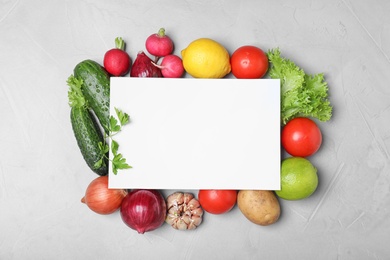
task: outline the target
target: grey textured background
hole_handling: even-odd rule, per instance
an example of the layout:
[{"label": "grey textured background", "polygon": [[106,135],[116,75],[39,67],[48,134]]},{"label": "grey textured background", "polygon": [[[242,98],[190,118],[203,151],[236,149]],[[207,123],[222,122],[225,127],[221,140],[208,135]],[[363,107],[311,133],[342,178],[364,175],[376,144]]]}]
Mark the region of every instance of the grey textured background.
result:
[{"label": "grey textured background", "polygon": [[[0,134],[0,259],[292,259],[389,259],[390,218],[389,159],[390,137],[389,119],[390,115],[390,2],[385,0],[366,1],[362,0],[234,1],[218,0],[159,1],[155,0],[141,1],[32,1],[2,0],[0,4],[0,98],[1,123]],[[210,37],[222,43],[231,53],[240,46],[247,44],[256,45],[266,50],[280,46],[282,54],[293,60],[308,73],[324,73],[329,86],[330,99],[334,107],[334,115],[331,121],[320,124],[324,141],[320,151],[309,159],[318,168],[320,183],[315,195],[303,201],[280,201],[283,214],[276,224],[266,227],[257,226],[246,220],[237,207],[225,215],[206,214],[202,225],[194,232],[179,232],[166,225],[155,231],[141,235],[125,226],[117,212],[109,216],[100,216],[90,211],[80,200],[89,182],[96,177],[86,166],[77,147],[70,125],[66,80],[77,63],[84,59],[93,59],[101,63],[105,52],[112,47],[114,38],[121,35],[127,43],[127,50],[133,59],[139,50],[143,50],[146,37],[163,26],[175,43],[176,55],[193,40],[200,37]],[[174,191],[166,190],[164,196]]]}]

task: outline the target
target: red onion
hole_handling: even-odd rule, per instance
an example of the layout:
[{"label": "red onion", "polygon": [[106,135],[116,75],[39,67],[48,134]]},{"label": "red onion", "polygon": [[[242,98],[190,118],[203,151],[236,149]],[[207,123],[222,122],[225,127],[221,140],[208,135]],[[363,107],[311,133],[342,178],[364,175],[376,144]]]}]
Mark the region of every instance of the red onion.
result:
[{"label": "red onion", "polygon": [[157,229],[164,223],[166,215],[166,203],[164,198],[161,193],[156,190],[145,190],[141,189],[139,190],[134,190],[128,193],[126,197],[123,199],[120,210],[121,215],[122,219],[126,225],[135,230],[140,234]]},{"label": "red onion", "polygon": [[163,76],[160,69],[153,65],[153,61],[142,51],[140,51],[137,55],[137,56],[130,71],[130,77],[163,77]]},{"label": "red onion", "polygon": [[91,210],[99,214],[107,215],[112,213],[116,211],[120,206],[124,197],[127,195],[127,191],[122,189],[108,189],[108,176],[100,176],[93,180],[89,185],[86,190],[85,196],[81,200],[81,202],[85,203]]}]

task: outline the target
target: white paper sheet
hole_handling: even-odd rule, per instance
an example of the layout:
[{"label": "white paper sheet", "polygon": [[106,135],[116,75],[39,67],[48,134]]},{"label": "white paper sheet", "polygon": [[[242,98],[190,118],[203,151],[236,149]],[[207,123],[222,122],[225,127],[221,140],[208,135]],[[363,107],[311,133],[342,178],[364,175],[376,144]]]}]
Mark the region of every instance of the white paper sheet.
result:
[{"label": "white paper sheet", "polygon": [[140,78],[120,77],[111,79],[111,115],[115,115],[114,107],[130,114],[130,121],[114,139],[119,143],[119,151],[133,168],[119,171],[116,175],[112,172],[110,163],[109,188],[129,188],[172,189],[180,190],[187,189],[251,189],[280,190],[280,80],[262,79],[251,80],[227,79],[196,79]]}]

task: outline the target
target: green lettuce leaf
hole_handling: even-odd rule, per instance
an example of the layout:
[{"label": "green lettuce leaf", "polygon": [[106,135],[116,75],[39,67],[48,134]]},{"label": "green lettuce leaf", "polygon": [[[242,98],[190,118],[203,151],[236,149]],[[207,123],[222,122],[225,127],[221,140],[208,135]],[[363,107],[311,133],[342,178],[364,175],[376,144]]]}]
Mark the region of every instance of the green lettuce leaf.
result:
[{"label": "green lettuce leaf", "polygon": [[72,107],[82,107],[87,105],[86,103],[86,99],[85,99],[81,89],[82,87],[83,81],[82,79],[78,79],[72,75],[70,75],[67,80],[66,82],[69,87],[68,93],[69,105]]},{"label": "green lettuce leaf", "polygon": [[321,121],[328,121],[332,115],[332,107],[328,99],[328,86],[322,73],[314,75],[307,75],[303,70],[290,60],[282,57],[279,49],[274,49],[267,52],[267,54],[270,64],[269,74],[272,79],[280,79],[281,85],[281,123],[284,125],[290,120],[296,117],[311,117],[319,119]]}]

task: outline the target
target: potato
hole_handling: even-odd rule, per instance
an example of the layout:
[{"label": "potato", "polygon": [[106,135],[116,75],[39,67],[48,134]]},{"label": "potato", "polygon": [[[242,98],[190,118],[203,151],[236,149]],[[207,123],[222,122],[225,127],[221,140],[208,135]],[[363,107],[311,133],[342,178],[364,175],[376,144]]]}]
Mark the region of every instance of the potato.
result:
[{"label": "potato", "polygon": [[273,191],[265,190],[240,190],[238,194],[237,200],[237,204],[240,210],[247,219],[254,223],[258,225],[265,226],[270,225],[276,222],[280,215],[280,205],[278,199]]}]

